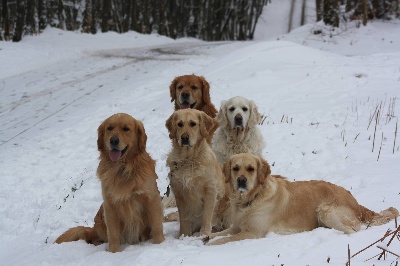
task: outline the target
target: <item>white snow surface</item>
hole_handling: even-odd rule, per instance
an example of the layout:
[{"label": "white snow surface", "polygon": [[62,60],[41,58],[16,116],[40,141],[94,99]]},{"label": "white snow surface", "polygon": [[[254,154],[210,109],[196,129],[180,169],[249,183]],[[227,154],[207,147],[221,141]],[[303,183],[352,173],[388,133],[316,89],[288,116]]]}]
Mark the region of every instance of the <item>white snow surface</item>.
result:
[{"label": "white snow surface", "polygon": [[[394,221],[379,227],[364,228],[351,236],[332,229],[320,228],[312,231],[289,235],[267,234],[263,239],[239,241],[219,246],[204,246],[201,240],[194,237],[177,238],[179,223],[164,223],[165,242],[156,246],[149,241],[134,245],[124,245],[119,253],[113,254],[106,251],[107,245],[94,246],[81,241],[53,245],[54,240],[67,229],[79,225],[92,226],[94,217],[102,201],[100,183],[96,175],[98,161],[97,128],[103,120],[114,113],[125,112],[144,122],[148,138],[147,150],[157,162],[158,185],[161,195],[165,192],[168,182],[165,161],[171,145],[164,123],[173,110],[168,87],[174,77],[186,74],[204,75],[211,85],[212,102],[219,108],[221,101],[237,95],[254,100],[266,118],[260,127],[267,144],[262,155],[271,163],[273,173],[287,176],[290,181],[317,179],[328,181],[347,188],[361,204],[377,212],[392,206],[400,210],[400,132],[395,143],[395,131],[399,115],[400,79],[400,21],[370,23],[357,29],[355,23],[348,23],[346,30],[330,31],[320,24],[309,24],[288,34],[245,42],[206,42],[190,39],[174,40],[156,35],[143,35],[132,32],[121,35],[114,33],[92,35],[48,29],[38,36],[24,38],[20,43],[0,42],[0,178],[0,265],[346,265],[349,244],[352,255],[395,228]],[[381,252],[374,245],[351,260],[351,265],[389,265],[397,259],[389,254],[386,259],[365,261]],[[395,239],[390,246],[391,251],[400,253],[399,240]],[[379,104],[381,116],[377,125],[373,114]],[[322,29],[322,34],[312,34],[316,29]]]}]

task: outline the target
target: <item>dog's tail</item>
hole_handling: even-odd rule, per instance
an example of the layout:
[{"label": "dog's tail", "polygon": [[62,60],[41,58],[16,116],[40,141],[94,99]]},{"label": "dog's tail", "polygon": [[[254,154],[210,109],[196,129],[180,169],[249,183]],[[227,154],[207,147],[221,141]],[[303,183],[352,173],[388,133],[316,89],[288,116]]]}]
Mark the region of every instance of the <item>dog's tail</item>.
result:
[{"label": "dog's tail", "polygon": [[175,197],[170,188],[168,185],[166,193],[164,195],[161,200],[162,205],[163,209],[177,207],[176,202],[176,201]]},{"label": "dog's tail", "polygon": [[103,209],[103,205],[101,205],[94,219],[94,228],[89,227],[79,226],[71,228],[58,237],[54,242],[58,244],[65,242],[70,242],[74,241],[83,240],[90,244],[99,245],[107,241],[107,231],[103,215],[104,211]]},{"label": "dog's tail", "polygon": [[65,242],[69,242],[81,240],[85,240],[87,243],[91,235],[95,234],[94,229],[95,228],[86,227],[82,226],[78,226],[70,229],[65,232],[58,237],[55,241],[55,243],[59,244]]},{"label": "dog's tail", "polygon": [[163,209],[177,207],[176,202],[176,200],[174,194],[171,193],[169,196],[164,196],[161,201],[162,203],[162,205]]},{"label": "dog's tail", "polygon": [[385,224],[399,216],[399,211],[395,208],[391,207],[378,213],[376,213],[361,205],[360,204],[362,214],[361,221],[369,225],[370,226],[376,226]]}]

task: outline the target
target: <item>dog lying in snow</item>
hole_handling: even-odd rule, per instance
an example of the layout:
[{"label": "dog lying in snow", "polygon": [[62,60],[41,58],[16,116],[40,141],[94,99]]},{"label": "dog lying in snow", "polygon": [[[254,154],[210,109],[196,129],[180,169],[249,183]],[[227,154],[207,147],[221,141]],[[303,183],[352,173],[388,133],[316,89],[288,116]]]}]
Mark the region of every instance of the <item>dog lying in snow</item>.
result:
[{"label": "dog lying in snow", "polygon": [[218,236],[227,236],[208,243],[210,245],[218,245],[246,239],[263,238],[269,231],[281,234],[287,234],[312,230],[318,227],[334,228],[348,234],[359,231],[362,224],[375,225],[382,225],[399,216],[398,210],[392,207],[382,211],[378,214],[359,204],[350,192],[341,187],[328,182],[315,180],[291,182],[278,175],[271,175],[270,165],[263,158],[248,154],[237,154],[224,164],[225,181],[230,183],[233,193],[233,198],[231,202],[233,226],[223,231],[214,233],[203,239],[205,243]]}]

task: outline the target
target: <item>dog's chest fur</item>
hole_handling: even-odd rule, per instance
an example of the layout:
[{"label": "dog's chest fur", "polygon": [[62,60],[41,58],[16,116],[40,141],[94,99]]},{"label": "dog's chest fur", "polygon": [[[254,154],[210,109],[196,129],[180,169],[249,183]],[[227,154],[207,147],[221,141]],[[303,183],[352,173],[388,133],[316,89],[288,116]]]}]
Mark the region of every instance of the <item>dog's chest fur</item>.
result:
[{"label": "dog's chest fur", "polygon": [[169,174],[169,179],[170,177],[171,184],[182,187],[182,189],[190,190],[195,189],[196,185],[201,181],[201,177],[205,175],[207,170],[201,161],[196,161],[196,158],[190,159],[189,158],[179,161],[174,161],[169,165],[171,170]]}]

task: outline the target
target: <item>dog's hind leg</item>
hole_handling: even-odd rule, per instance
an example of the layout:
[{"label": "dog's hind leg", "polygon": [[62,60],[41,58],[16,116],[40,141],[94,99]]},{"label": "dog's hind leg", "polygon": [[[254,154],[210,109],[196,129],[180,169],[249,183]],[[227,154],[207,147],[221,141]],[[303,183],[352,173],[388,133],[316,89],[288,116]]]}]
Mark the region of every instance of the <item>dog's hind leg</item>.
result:
[{"label": "dog's hind leg", "polygon": [[242,231],[237,234],[222,238],[216,240],[208,243],[207,245],[219,245],[224,244],[230,242],[243,240],[248,239],[255,239],[260,237],[256,234],[248,231]]},{"label": "dog's hind leg", "polygon": [[359,231],[361,226],[361,222],[354,211],[350,207],[344,206],[338,206],[335,204],[322,204],[317,211],[317,215],[319,223],[322,226],[339,230],[347,234],[353,233]]}]

